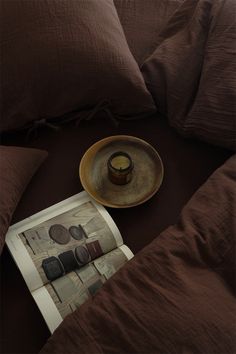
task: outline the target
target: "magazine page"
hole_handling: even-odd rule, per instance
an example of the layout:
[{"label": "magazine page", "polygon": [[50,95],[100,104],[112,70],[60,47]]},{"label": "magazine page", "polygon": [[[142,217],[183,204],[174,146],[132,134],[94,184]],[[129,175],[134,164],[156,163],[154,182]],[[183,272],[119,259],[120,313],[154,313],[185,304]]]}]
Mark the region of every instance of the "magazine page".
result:
[{"label": "magazine page", "polygon": [[32,292],[32,294],[51,332],[53,332],[67,315],[75,310],[99,290],[107,279],[108,279],[130,259],[133,257],[133,254],[127,246],[123,245],[96,259],[92,262],[61,277]]},{"label": "magazine page", "polygon": [[26,282],[31,292],[32,291],[68,273],[77,267],[83,266],[101,256],[122,245],[123,241],[119,231],[113,220],[104,207],[96,203],[85,191],[50,207],[10,227],[6,237],[6,243]]}]

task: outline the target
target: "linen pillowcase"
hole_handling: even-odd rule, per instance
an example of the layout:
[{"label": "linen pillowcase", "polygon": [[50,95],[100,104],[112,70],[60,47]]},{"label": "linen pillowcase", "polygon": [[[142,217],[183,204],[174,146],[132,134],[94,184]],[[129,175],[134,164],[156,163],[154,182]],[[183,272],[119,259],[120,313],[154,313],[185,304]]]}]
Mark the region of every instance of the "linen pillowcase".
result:
[{"label": "linen pillowcase", "polygon": [[162,32],[157,40],[159,44],[153,54],[147,59],[142,68],[143,74],[147,85],[152,94],[160,112],[167,115],[170,125],[174,127],[184,136],[193,136],[210,143],[232,149],[235,149],[235,113],[236,87],[236,64],[233,52],[236,37],[235,28],[235,17],[236,3],[232,0],[226,1],[216,0],[212,1],[206,0],[190,1],[186,0],[178,9],[170,20],[167,26]]},{"label": "linen pillowcase", "polygon": [[220,1],[214,1],[214,5],[212,9],[212,20],[206,48],[204,55],[204,62],[197,94],[195,101],[187,117],[184,128],[187,133],[199,137],[208,142],[234,150],[236,147],[236,63],[235,53],[236,33],[236,3],[234,0]]},{"label": "linen pillowcase", "polygon": [[8,146],[0,146],[0,254],[1,254],[6,234],[11,221],[11,218],[18,203],[27,185],[35,172],[47,156],[47,152],[41,150]]},{"label": "linen pillowcase", "polygon": [[165,26],[170,17],[183,1],[184,0],[113,0],[122,26],[123,27],[127,42],[132,53],[138,64],[142,65],[145,59],[146,59],[153,53],[156,48],[158,35]]},{"label": "linen pillowcase", "polygon": [[1,57],[2,115],[0,127],[3,131],[20,127],[33,120],[39,120],[59,117],[70,112],[92,109],[104,100],[109,101],[112,113],[126,118],[153,113],[156,109],[151,96],[146,87],[138,66],[129,49],[114,5],[112,0],[39,0],[1,0],[0,23],[0,41]]}]

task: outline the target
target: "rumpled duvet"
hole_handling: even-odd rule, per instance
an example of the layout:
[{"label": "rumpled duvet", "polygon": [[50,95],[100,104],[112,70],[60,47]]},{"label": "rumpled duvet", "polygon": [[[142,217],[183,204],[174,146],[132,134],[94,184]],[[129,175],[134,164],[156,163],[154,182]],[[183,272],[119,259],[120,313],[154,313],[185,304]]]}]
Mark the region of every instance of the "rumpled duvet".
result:
[{"label": "rumpled duvet", "polygon": [[148,88],[152,94],[159,111],[168,118],[168,123],[184,136],[197,138],[212,144],[235,150],[236,146],[236,103],[236,0],[185,0],[172,15],[167,24],[157,36],[155,51],[148,57],[141,68]]},{"label": "rumpled duvet", "polygon": [[236,155],[234,155],[208,179],[206,183],[199,189],[183,209],[178,223],[161,233],[155,240],[139,253],[106,283],[93,298],[72,314],[68,316],[54,333],[42,350],[40,354],[59,353],[93,354],[98,353],[182,354],[221,354],[236,353],[236,339],[235,335],[236,323],[235,279],[236,255],[235,251],[236,239],[235,231]]}]

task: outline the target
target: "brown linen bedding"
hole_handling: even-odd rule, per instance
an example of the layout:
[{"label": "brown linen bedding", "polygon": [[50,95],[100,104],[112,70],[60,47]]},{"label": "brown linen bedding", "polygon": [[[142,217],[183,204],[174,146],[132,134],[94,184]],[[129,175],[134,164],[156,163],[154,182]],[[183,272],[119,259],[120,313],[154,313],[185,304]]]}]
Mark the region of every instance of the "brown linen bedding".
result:
[{"label": "brown linen bedding", "polygon": [[164,27],[171,16],[184,0],[113,0],[126,37],[127,42],[132,53],[138,64],[142,65],[147,57],[153,53],[157,45],[157,39],[159,34]]},{"label": "brown linen bedding", "polygon": [[235,337],[236,321],[235,282],[235,178],[236,156],[233,156],[220,168],[207,181],[195,194],[183,210],[179,222],[165,231],[108,281],[95,297],[65,319],[42,350],[40,354],[53,353],[110,353],[143,353],[178,354],[191,353],[224,354],[236,352],[236,341]]},{"label": "brown linen bedding", "polygon": [[5,236],[11,221],[12,216],[24,191],[35,173],[47,156],[47,152],[42,150],[25,148],[13,146],[6,146],[0,145],[0,255],[1,255],[5,240]]},{"label": "brown linen bedding", "polygon": [[192,1],[186,0],[178,8],[156,39],[156,49],[143,65],[142,70],[147,86],[152,94],[159,111],[168,117],[169,124],[184,136],[196,137],[207,142],[234,150],[236,146],[236,111],[235,107],[236,95],[236,65],[235,54],[236,32],[236,0],[200,0]]},{"label": "brown linen bedding", "polygon": [[[169,226],[176,223],[181,210],[194,193],[206,180],[209,176],[231,156],[232,152],[206,144],[202,142],[183,139],[172,129],[170,129],[166,121],[159,116],[152,116],[147,122],[143,120],[131,121],[122,121],[117,129],[112,124],[101,124],[101,121],[107,123],[107,117],[100,117],[89,122],[84,122],[76,129],[73,124],[64,126],[60,131],[56,132],[43,128],[39,131],[37,136],[25,142],[25,134],[14,134],[5,137],[2,143],[9,145],[27,146],[32,148],[45,149],[49,152],[48,158],[32,180],[15,212],[12,223],[18,222],[29,216],[81,191],[82,187],[78,177],[79,162],[86,150],[97,141],[111,135],[130,135],[139,137],[147,141],[157,150],[161,157],[165,168],[163,184],[157,194],[147,202],[134,208],[125,209],[112,209],[108,210],[118,226],[125,242],[135,254],[151,242],[157,235]],[[50,335],[45,322],[23,279],[21,274],[5,246],[1,258],[0,274],[1,304],[0,326],[2,330],[0,334],[0,353],[38,353]],[[15,301],[15,293],[21,301]]]},{"label": "brown linen bedding", "polygon": [[121,26],[113,0],[59,0],[34,0],[30,1],[20,0],[0,0],[0,44],[1,60],[0,64],[1,76],[0,106],[1,111],[0,130],[5,131],[20,128],[36,120],[35,126],[45,124],[45,120],[51,120],[56,121],[71,112],[77,115],[82,111],[89,111],[102,106],[108,107],[113,114],[128,118],[152,114],[156,109],[151,96],[147,90],[138,66],[129,50],[123,30]]}]

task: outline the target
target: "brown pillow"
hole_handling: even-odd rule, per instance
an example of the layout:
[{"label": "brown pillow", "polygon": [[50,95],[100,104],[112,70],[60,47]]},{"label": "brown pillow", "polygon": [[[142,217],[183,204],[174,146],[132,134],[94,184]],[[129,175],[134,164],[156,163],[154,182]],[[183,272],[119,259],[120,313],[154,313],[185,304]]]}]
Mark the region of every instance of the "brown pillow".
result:
[{"label": "brown pillow", "polygon": [[0,146],[0,254],[1,254],[4,243],[6,233],[10,224],[13,213],[20,199],[22,194],[33,175],[47,156],[47,152],[35,149],[22,148],[18,147]]},{"label": "brown pillow", "polygon": [[170,17],[173,13],[184,0],[113,0],[126,37],[127,42],[132,53],[139,65],[143,64],[144,60],[150,56],[156,48],[157,44],[157,39],[160,32],[164,27]]},{"label": "brown pillow", "polygon": [[0,126],[1,130],[7,130],[17,128],[33,120],[59,117],[69,112],[91,109],[104,100],[109,101],[111,110],[113,114],[124,117],[131,117],[148,115],[156,110],[151,96],[146,87],[138,66],[129,50],[117,13],[112,0],[39,0],[1,0],[0,22],[1,78],[1,108],[2,114]]},{"label": "brown pillow", "polygon": [[180,133],[186,136],[194,136],[211,143],[231,149],[235,149],[235,138],[236,134],[235,125],[236,77],[236,63],[233,51],[236,39],[235,24],[235,16],[236,4],[234,0],[223,1],[219,0],[211,1],[206,0],[190,1],[185,0],[170,20],[167,26],[162,32],[157,40],[159,44],[152,56],[147,59],[142,68],[146,83],[154,98],[159,110],[167,116],[171,126],[175,127]]}]

